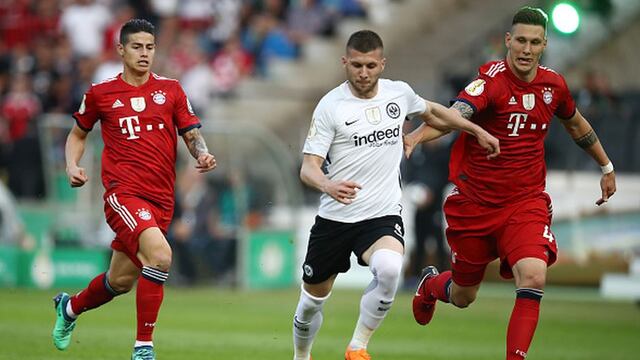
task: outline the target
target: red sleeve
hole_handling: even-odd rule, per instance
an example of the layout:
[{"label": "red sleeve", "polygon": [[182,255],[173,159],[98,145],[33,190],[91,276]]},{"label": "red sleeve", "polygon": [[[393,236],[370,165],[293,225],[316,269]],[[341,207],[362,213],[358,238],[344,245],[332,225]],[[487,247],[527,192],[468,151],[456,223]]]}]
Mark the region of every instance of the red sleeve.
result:
[{"label": "red sleeve", "polygon": [[576,105],[574,100],[571,94],[564,78],[560,76],[561,83],[560,86],[560,96],[558,106],[554,114],[561,119],[569,119],[573,117],[576,111]]},{"label": "red sleeve", "polygon": [[470,82],[458,95],[452,102],[461,101],[466,103],[472,107],[475,113],[481,112],[483,110],[491,106],[492,95],[491,97],[492,88],[496,86],[494,79],[481,74],[477,78]]},{"label": "red sleeve", "polygon": [[73,118],[75,119],[78,126],[82,129],[87,132],[91,131],[94,125],[99,119],[99,114],[95,98],[94,87],[92,86],[84,95],[80,106],[77,112],[73,113]]},{"label": "red sleeve", "polygon": [[189,101],[180,84],[176,83],[176,99],[174,105],[174,109],[173,113],[174,121],[178,130],[178,134],[182,135],[186,132],[192,129],[201,127],[200,120],[195,114]]}]

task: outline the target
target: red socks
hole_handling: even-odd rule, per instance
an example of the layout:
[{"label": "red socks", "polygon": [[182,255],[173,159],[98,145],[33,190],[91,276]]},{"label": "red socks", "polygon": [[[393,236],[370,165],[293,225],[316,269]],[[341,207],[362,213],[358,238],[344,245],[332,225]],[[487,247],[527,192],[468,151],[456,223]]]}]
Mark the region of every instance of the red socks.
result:
[{"label": "red socks", "polygon": [[435,298],[445,303],[449,303],[450,288],[452,280],[452,271],[446,271],[433,278],[429,279],[423,284],[424,294]]},{"label": "red socks", "polygon": [[136,295],[137,319],[137,335],[136,340],[141,341],[152,341],[152,334],[155,326],[159,311],[163,298],[163,287],[164,283],[168,277],[168,273],[148,266],[144,266],[141,275],[138,280]]},{"label": "red socks", "polygon": [[527,352],[535,332],[539,317],[540,302],[544,293],[542,290],[527,288],[521,288],[516,290],[516,299],[508,327],[507,334],[507,360],[521,360],[526,358]]},{"label": "red socks", "polygon": [[110,301],[119,294],[112,289],[107,280],[106,273],[102,273],[93,279],[85,289],[71,297],[71,307],[74,313],[78,315],[86,311],[100,306]]}]

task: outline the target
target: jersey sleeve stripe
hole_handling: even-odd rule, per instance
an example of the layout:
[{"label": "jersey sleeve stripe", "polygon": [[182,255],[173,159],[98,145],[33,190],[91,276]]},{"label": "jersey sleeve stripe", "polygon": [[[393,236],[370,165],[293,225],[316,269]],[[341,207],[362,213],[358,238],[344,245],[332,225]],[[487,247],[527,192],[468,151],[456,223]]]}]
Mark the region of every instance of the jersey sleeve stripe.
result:
[{"label": "jersey sleeve stripe", "polygon": [[187,132],[195,128],[201,128],[201,124],[200,123],[196,123],[196,124],[191,125],[187,127],[180,129],[178,129],[178,134],[181,135],[182,135]]}]

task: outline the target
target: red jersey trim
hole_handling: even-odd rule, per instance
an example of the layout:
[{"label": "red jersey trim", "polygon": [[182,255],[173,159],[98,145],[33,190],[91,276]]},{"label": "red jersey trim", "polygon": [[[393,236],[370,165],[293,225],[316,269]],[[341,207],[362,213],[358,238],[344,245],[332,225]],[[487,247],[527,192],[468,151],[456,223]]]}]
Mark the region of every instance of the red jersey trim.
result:
[{"label": "red jersey trim", "polygon": [[75,121],[78,127],[87,133],[91,131],[93,129],[88,129],[86,128],[82,125],[81,124],[78,118],[74,115],[72,115],[72,117]]},{"label": "red jersey trim", "polygon": [[199,123],[197,123],[181,129],[178,129],[178,134],[181,135],[182,135],[187,132],[195,128],[201,128],[202,125]]},{"label": "red jersey trim", "polygon": [[577,106],[575,106],[572,113],[569,117],[565,118],[558,116],[559,119],[564,120],[569,120],[574,117],[577,111]]}]

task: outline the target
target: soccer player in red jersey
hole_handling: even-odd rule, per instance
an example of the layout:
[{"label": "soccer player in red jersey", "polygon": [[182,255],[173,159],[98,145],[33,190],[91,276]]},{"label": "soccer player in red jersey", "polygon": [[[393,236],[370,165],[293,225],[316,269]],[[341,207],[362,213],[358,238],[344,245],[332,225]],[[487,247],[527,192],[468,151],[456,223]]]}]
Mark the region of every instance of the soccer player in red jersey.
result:
[{"label": "soccer player in red jersey", "polygon": [[[505,60],[490,62],[480,67],[478,77],[459,93],[452,107],[499,139],[501,147],[501,155],[488,161],[481,150],[469,136],[463,133],[457,140],[452,150],[450,165],[450,179],[456,186],[443,205],[448,226],[445,232],[452,251],[452,270],[440,273],[433,267],[425,267],[413,301],[414,318],[422,326],[431,321],[437,299],[464,309],[475,300],[487,265],[496,258],[501,260],[500,274],[506,278],[513,278],[516,286],[516,298],[507,331],[506,360],[525,359],[537,325],[547,269],[557,258],[557,244],[551,229],[551,201],[545,190],[546,168],[544,160],[544,140],[554,115],[558,117],[571,137],[602,167],[601,196],[596,202],[597,206],[605,203],[617,191],[613,166],[590,124],[579,112],[562,76],[538,63],[546,45],[547,15],[541,9],[524,7],[515,14],[510,32],[506,33],[505,42],[508,51]],[[416,143],[420,142],[424,128],[420,128],[406,136],[405,153],[409,155]]]},{"label": "soccer player in red jersey", "polygon": [[174,209],[175,166],[177,151],[177,135],[182,136],[191,154],[197,161],[196,167],[202,174],[216,168],[216,160],[209,151],[199,130],[200,121],[193,111],[178,81],[158,76],[150,71],[155,53],[154,26],[146,20],[132,19],[122,26],[118,51],[123,60],[124,70],[118,76],[93,85],[84,96],[80,108],[74,115],[76,122],[68,136],[65,149],[67,174],[72,188],[84,185],[89,179],[83,168],[78,164],[83,154],[88,133],[99,120],[105,149],[102,154],[102,180],[104,188],[104,209],[107,223],[116,234],[111,246],[113,250],[111,262],[108,271],[94,278],[87,288],[72,296],[61,292],[54,299],[58,319],[52,333],[55,346],[62,351],[68,347],[77,316],[86,311],[100,306],[131,289],[136,281],[137,333],[132,359],[155,359],[152,336],[163,297],[163,285],[167,278],[171,263],[172,251],[165,237]]}]

